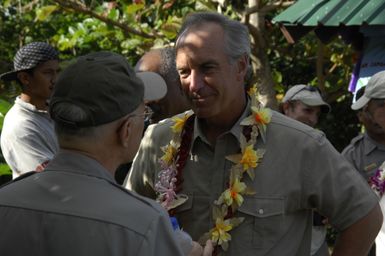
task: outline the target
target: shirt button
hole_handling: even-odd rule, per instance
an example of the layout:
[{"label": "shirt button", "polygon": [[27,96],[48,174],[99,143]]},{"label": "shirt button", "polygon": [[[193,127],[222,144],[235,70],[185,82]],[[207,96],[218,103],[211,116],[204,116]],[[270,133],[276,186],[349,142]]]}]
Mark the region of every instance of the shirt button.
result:
[{"label": "shirt button", "polygon": [[264,212],[264,210],[262,208],[258,210],[258,213],[262,215]]}]

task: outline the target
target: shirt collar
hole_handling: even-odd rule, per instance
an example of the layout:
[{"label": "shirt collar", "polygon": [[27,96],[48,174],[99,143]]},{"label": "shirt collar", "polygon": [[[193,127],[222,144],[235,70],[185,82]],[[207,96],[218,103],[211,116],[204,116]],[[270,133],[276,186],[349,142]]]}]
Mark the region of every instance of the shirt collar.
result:
[{"label": "shirt collar", "polygon": [[16,104],[27,110],[34,112],[42,113],[44,114],[48,114],[48,111],[44,110],[39,110],[33,105],[27,102],[23,101],[20,97],[19,95],[15,100],[15,104]]},{"label": "shirt collar", "polygon": [[[240,125],[240,124],[244,118],[245,119],[250,113],[251,102],[247,96],[247,103],[245,108],[242,114],[237,121],[232,127],[230,130],[219,136],[222,136],[229,133],[233,135],[239,142],[240,140],[240,135],[242,131],[243,126]],[[199,138],[203,141],[208,144],[210,144],[207,139],[201,128],[200,121],[195,115],[194,125],[193,136],[193,140],[192,145],[194,145],[195,141]]]},{"label": "shirt collar", "polygon": [[367,155],[371,153],[373,151],[378,148],[379,149],[385,151],[385,146],[379,143],[378,143],[371,138],[370,137],[367,133],[366,131],[364,134],[364,149],[365,155]]},{"label": "shirt collar", "polygon": [[51,160],[46,168],[47,171],[63,171],[81,174],[89,176],[93,176],[97,178],[103,179],[113,183],[116,183],[112,174],[96,160],[90,157],[75,151],[63,150],[61,149],[52,160]]}]

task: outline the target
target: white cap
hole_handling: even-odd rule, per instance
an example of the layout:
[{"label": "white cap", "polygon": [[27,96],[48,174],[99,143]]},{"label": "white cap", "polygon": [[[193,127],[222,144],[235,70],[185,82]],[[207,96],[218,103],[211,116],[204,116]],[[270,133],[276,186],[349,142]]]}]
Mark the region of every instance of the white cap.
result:
[{"label": "white cap", "polygon": [[381,71],[373,75],[368,82],[366,86],[364,94],[354,103],[350,107],[354,110],[358,110],[364,107],[370,100],[371,99],[385,99],[385,71]]},{"label": "white cap", "polygon": [[317,88],[306,85],[300,84],[301,85],[296,85],[290,88],[286,93],[282,101],[283,102],[298,100],[305,104],[309,106],[320,106],[322,112],[326,113],[330,112],[330,105],[323,100]]},{"label": "white cap", "polygon": [[165,80],[158,74],[154,72],[150,72],[147,71],[143,72],[137,72],[136,75],[141,79],[143,83],[147,85],[145,92],[144,99],[149,101],[161,99],[162,98],[166,95],[167,91],[167,86]]}]

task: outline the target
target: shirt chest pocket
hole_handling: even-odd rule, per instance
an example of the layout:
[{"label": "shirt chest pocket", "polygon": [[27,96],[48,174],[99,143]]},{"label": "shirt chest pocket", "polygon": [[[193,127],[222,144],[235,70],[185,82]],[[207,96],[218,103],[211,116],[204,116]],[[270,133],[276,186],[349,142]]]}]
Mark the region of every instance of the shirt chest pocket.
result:
[{"label": "shirt chest pocket", "polygon": [[238,210],[245,218],[245,223],[246,232],[250,232],[252,236],[252,243],[254,248],[268,248],[275,244],[282,234],[284,217],[284,198],[262,197],[256,197],[250,196],[245,198],[244,202]]}]

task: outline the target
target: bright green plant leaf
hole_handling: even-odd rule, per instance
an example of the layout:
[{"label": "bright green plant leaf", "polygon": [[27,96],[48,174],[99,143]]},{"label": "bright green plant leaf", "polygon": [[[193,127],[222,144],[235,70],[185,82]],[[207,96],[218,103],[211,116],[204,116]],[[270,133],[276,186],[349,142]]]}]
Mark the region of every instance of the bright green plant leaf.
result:
[{"label": "bright green plant leaf", "polygon": [[10,168],[7,164],[1,163],[0,166],[0,176],[5,175],[12,175],[12,172]]},{"label": "bright green plant leaf", "polygon": [[58,7],[55,5],[49,5],[47,6],[43,6],[43,7],[36,10],[36,20],[40,21],[44,21],[48,19],[48,18]]}]

